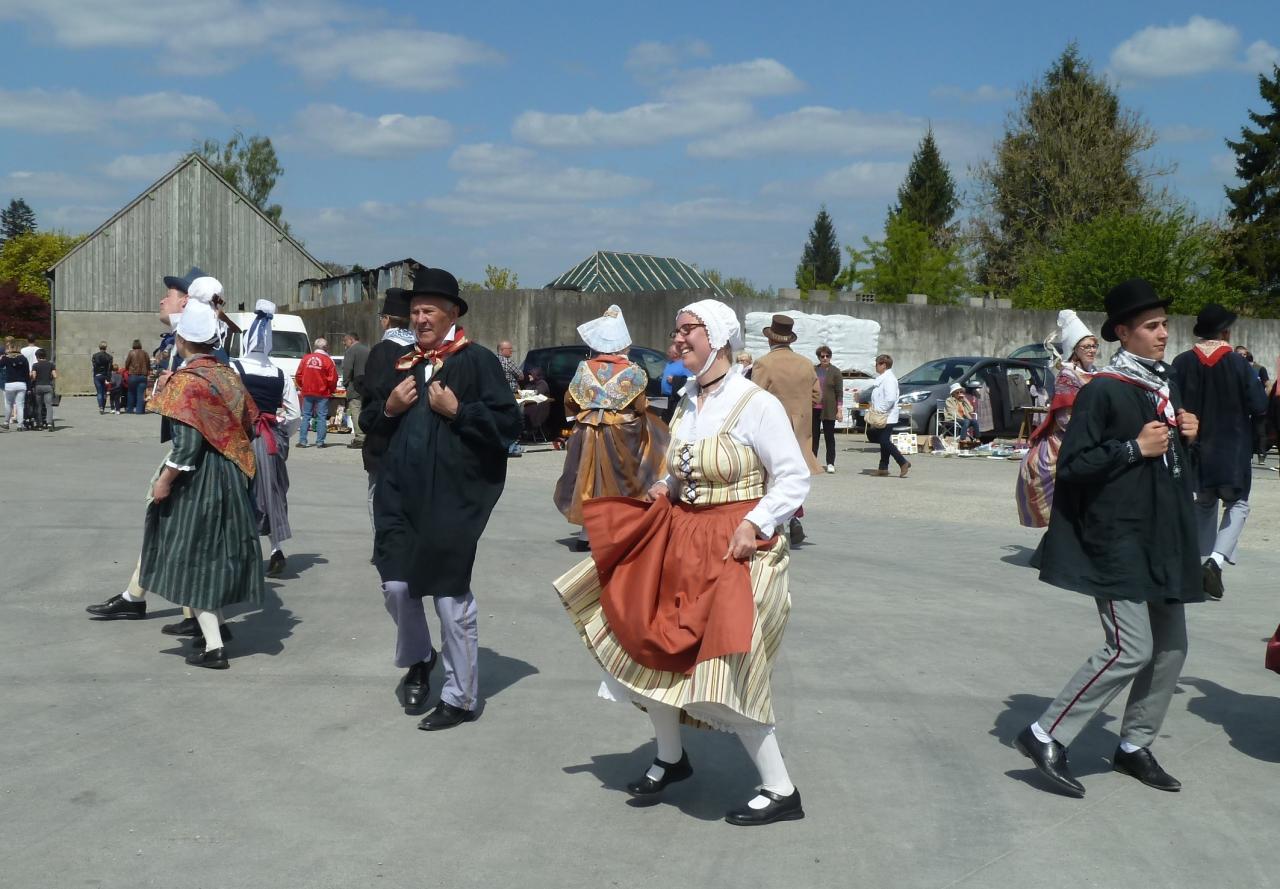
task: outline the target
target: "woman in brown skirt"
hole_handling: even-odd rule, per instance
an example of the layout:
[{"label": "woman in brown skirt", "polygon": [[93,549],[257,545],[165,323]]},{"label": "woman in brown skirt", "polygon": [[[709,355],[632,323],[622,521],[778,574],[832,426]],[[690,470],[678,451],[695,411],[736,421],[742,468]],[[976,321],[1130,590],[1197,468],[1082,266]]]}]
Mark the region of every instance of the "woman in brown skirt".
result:
[{"label": "woman in brown skirt", "polygon": [[809,492],[809,471],[782,404],[733,369],[732,351],[742,347],[741,331],[734,310],[715,300],[702,300],[679,312],[673,338],[691,377],[672,422],[666,476],[651,487],[649,501],[614,496],[589,501],[582,507],[594,554],[553,584],[588,648],[605,671],[601,697],[635,703],[649,714],[657,741],[657,757],[646,773],[626,788],[634,797],[655,798],[668,786],[694,773],[681,741],[679,723],[737,733],[761,775],[759,790],[744,806],[726,814],[730,824],[759,825],[804,817],[799,793],[791,781],[775,736],[770,676],[790,609],[787,537],[779,532]]}]

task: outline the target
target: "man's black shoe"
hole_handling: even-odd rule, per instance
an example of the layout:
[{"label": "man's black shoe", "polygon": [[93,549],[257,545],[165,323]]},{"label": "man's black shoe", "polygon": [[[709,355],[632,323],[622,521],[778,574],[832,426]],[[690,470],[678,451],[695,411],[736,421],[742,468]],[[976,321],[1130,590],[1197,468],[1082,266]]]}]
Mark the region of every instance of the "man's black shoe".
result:
[{"label": "man's black shoe", "polygon": [[1222,576],[1221,568],[1213,558],[1207,558],[1203,565],[1203,590],[1209,598],[1216,601],[1222,599],[1225,591]]},{"label": "man's black shoe", "polygon": [[167,635],[178,636],[196,636],[201,634],[196,618],[190,617],[175,623],[165,625],[161,628],[161,632]]},{"label": "man's black shoe", "polygon": [[[195,650],[202,651],[207,647],[207,641],[202,631],[197,631],[192,640],[192,643]],[[228,626],[224,624],[219,627],[221,639],[224,643],[233,639],[233,636]]]},{"label": "man's black shoe", "polygon": [[476,717],[475,711],[458,708],[441,700],[435,709],[430,713],[419,723],[418,728],[425,731],[435,731],[451,728],[466,722],[473,721]]},{"label": "man's black shoe", "polygon": [[682,751],[682,756],[677,763],[668,763],[655,758],[653,764],[664,769],[662,778],[656,780],[651,778],[646,774],[636,781],[629,783],[626,788],[631,795],[637,797],[647,797],[654,796],[660,793],[669,785],[686,779],[692,776],[693,772],[688,758],[687,751]]},{"label": "man's black shoe", "polygon": [[185,659],[186,664],[212,669],[224,670],[230,667],[225,655],[225,648],[221,647],[210,651],[198,651],[188,655]]},{"label": "man's black shoe", "polygon": [[437,661],[437,654],[433,651],[429,659],[410,666],[404,677],[403,686],[403,705],[406,715],[420,715],[425,709],[430,690],[429,679],[432,671]]},{"label": "man's black shoe", "polygon": [[1067,749],[1057,741],[1041,742],[1028,725],[1015,739],[1015,746],[1018,751],[1032,760],[1038,771],[1053,785],[1054,789],[1072,797],[1081,798],[1085,795],[1085,789],[1070,773],[1067,761]]},{"label": "man's black shoe", "polygon": [[791,518],[789,525],[790,536],[792,545],[802,544],[806,536],[803,527],[798,519]]},{"label": "man's black shoe", "polygon": [[1164,771],[1148,748],[1142,748],[1129,754],[1118,746],[1113,761],[1113,769],[1135,778],[1146,785],[1163,791],[1176,792],[1182,788],[1180,782]]},{"label": "man's black shoe", "polygon": [[282,573],[286,565],[286,558],[283,553],[277,550],[271,554],[265,574],[269,577],[279,577]]},{"label": "man's black shoe", "polygon": [[117,620],[122,619],[133,620],[146,618],[146,601],[131,602],[125,599],[122,594],[116,594],[103,603],[89,606],[85,609],[88,613],[101,620]]},{"label": "man's black shoe", "polygon": [[763,825],[786,820],[799,820],[805,817],[798,789],[794,789],[790,795],[784,796],[762,788],[759,793],[772,801],[761,809],[754,809],[747,805],[726,814],[725,820],[731,824],[742,826],[752,826]]}]

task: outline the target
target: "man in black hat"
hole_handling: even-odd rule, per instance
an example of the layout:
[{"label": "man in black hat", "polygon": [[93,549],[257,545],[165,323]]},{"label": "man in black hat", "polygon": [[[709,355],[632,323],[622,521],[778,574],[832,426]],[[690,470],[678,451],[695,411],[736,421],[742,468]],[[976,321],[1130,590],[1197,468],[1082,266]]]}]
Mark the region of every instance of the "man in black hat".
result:
[{"label": "man in black hat", "polygon": [[1150,751],[1165,716],[1187,652],[1184,603],[1204,600],[1196,537],[1189,449],[1197,438],[1198,419],[1182,407],[1181,396],[1163,360],[1168,337],[1167,300],[1161,299],[1148,282],[1137,278],[1116,286],[1105,298],[1107,319],[1102,329],[1103,339],[1123,345],[1116,357],[1081,390],[1058,457],[1056,487],[1042,560],[1041,581],[1095,598],[1105,642],[1078,671],[1044,712],[1014,742],[1059,793],[1082,798],[1085,788],[1069,773],[1067,749],[1077,735],[1127,684],[1131,686],[1112,767],[1160,790],[1177,791],[1181,784],[1161,768]]},{"label": "man in black hat", "polygon": [[[396,384],[395,364],[402,352],[414,343],[415,337],[409,326],[409,304],[402,288],[392,288],[387,291],[379,317],[383,333],[378,343],[371,347],[365,361],[365,371],[361,385],[362,407],[355,419],[361,430],[367,432],[363,421],[364,409],[373,398],[384,402]],[[376,437],[362,437],[362,460],[368,482],[368,508],[371,526],[373,522],[373,498],[377,472],[389,439]]]},{"label": "man in black hat", "polygon": [[409,669],[404,678],[404,709],[416,715],[426,702],[430,672],[437,661],[422,600],[431,597],[441,624],[441,651],[445,676],[438,706],[419,723],[421,730],[444,730],[475,719],[478,711],[477,614],[470,583],[478,542],[505,484],[508,443],[520,434],[521,416],[496,355],[469,341],[457,320],[468,311],[455,278],[443,269],[417,267],[407,288],[388,290],[388,299],[406,299],[415,344],[399,349],[391,380],[373,383],[360,419],[368,441],[385,442],[374,489],[375,559],[382,581],[385,604],[397,627],[396,666]]},{"label": "man in black hat", "polygon": [[[1236,548],[1249,511],[1255,421],[1266,413],[1267,399],[1262,383],[1248,361],[1234,350],[1230,343],[1230,331],[1238,316],[1217,303],[1209,303],[1198,314],[1194,332],[1199,342],[1173,359],[1172,366],[1187,409],[1199,417],[1200,427],[1195,500],[1199,545],[1205,592],[1213,599],[1221,599],[1224,592],[1222,569],[1225,564],[1235,564]],[[1221,524],[1218,520],[1219,502],[1222,506]]]}]

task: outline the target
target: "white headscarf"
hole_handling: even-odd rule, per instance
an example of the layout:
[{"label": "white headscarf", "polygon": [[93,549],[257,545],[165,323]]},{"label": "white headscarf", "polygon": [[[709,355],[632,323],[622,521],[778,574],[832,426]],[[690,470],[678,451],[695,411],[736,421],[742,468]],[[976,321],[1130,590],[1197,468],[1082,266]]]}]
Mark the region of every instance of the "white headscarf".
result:
[{"label": "white headscarf", "polygon": [[216,313],[208,304],[197,301],[189,301],[183,310],[175,327],[176,333],[189,343],[204,344],[216,344],[219,340],[219,323]]},{"label": "white headscarf", "polygon": [[[688,313],[698,318],[706,327],[708,339],[713,351],[702,369],[698,371],[699,375],[705,373],[714,362],[720,349],[728,345],[733,353],[744,348],[745,343],[736,313],[732,308],[720,301],[709,299],[704,299],[683,307],[677,314],[677,322],[680,314]],[[736,370],[739,366],[735,363],[731,363],[731,371]]]},{"label": "white headscarf", "polygon": [[272,345],[272,322],[277,306],[272,302],[261,298],[255,305],[255,317],[242,340],[242,357],[251,353],[260,353],[264,356],[270,356]]},{"label": "white headscarf", "polygon": [[621,353],[629,348],[632,341],[624,318],[618,305],[611,305],[602,316],[591,320],[579,326],[577,330],[584,342],[593,350],[600,353]]}]

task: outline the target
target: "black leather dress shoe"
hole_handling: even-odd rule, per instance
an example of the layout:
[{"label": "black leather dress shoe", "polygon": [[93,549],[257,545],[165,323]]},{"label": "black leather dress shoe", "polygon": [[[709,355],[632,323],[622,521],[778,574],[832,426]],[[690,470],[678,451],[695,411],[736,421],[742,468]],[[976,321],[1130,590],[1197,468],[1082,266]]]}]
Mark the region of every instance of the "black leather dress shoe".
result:
[{"label": "black leather dress shoe", "polygon": [[1204,591],[1209,598],[1216,601],[1222,599],[1225,591],[1223,582],[1221,569],[1213,558],[1209,558],[1203,563],[1202,574]]},{"label": "black leather dress shoe", "polygon": [[281,551],[276,551],[271,554],[265,574],[269,577],[277,577],[281,575],[286,565],[286,557]]},{"label": "black leather dress shoe", "polygon": [[797,518],[792,518],[789,523],[790,541],[792,545],[799,545],[805,540],[806,535],[800,522]]},{"label": "black leather dress shoe", "polygon": [[435,731],[451,728],[466,722],[475,721],[477,712],[456,707],[441,700],[435,709],[419,722],[418,729],[426,731]]},{"label": "black leather dress shoe", "polygon": [[629,783],[626,788],[631,795],[637,797],[648,797],[658,795],[669,785],[686,779],[692,776],[693,772],[688,758],[687,751],[682,751],[682,755],[679,761],[673,764],[655,758],[653,764],[660,767],[664,770],[662,778],[656,780],[651,778],[646,774],[637,781]]},{"label": "black leather dress shoe", "polygon": [[794,789],[790,795],[784,796],[763,788],[758,792],[772,801],[763,808],[755,809],[748,805],[726,814],[725,819],[728,823],[740,826],[753,826],[764,825],[780,821],[799,820],[805,817],[798,789]]},{"label": "black leather dress shoe", "polygon": [[[201,631],[197,630],[196,634],[192,640],[192,644],[195,650],[202,651],[207,647],[207,640]],[[228,626],[224,624],[219,627],[220,635],[222,642],[232,641],[233,636]]]},{"label": "black leather dress shoe", "polygon": [[1017,750],[1032,760],[1038,771],[1060,792],[1072,797],[1081,798],[1085,795],[1085,789],[1070,773],[1067,761],[1067,749],[1057,741],[1041,742],[1028,726],[1016,737],[1015,746]]},{"label": "black leather dress shoe", "polygon": [[200,651],[194,652],[185,658],[186,664],[212,669],[224,670],[229,668],[229,664],[226,658],[224,646],[210,651]]},{"label": "black leather dress shoe", "polygon": [[403,684],[403,707],[406,714],[413,715],[419,715],[425,710],[430,690],[429,679],[432,671],[437,661],[437,654],[433,651],[429,659],[410,666],[404,677]]},{"label": "black leather dress shoe", "polygon": [[178,636],[195,636],[200,635],[200,631],[198,621],[193,617],[189,617],[175,623],[165,625],[161,628],[161,632],[167,635]]},{"label": "black leather dress shoe", "polygon": [[1142,748],[1131,753],[1126,752],[1118,747],[1113,760],[1114,770],[1131,776],[1148,786],[1161,790],[1172,792],[1180,791],[1181,785],[1179,781],[1164,771],[1148,748]]},{"label": "black leather dress shoe", "polygon": [[107,620],[130,619],[143,619],[146,615],[146,601],[131,602],[125,599],[122,594],[116,594],[103,603],[89,606],[85,610],[98,619]]}]

